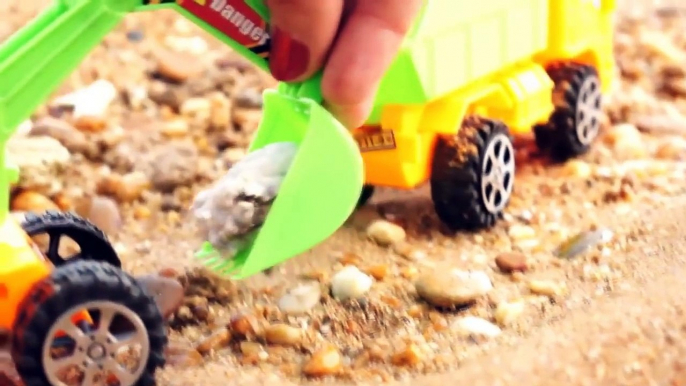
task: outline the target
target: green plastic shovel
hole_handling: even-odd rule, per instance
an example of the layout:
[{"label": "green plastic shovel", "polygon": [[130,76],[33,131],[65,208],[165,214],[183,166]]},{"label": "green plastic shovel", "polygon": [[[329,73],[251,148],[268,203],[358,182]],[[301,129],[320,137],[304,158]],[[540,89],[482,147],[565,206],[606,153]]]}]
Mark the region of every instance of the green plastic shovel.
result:
[{"label": "green plastic shovel", "polygon": [[[219,272],[229,274],[234,278],[244,278],[274,266],[311,248],[327,238],[343,225],[355,208],[362,188],[364,175],[360,152],[349,131],[321,106],[321,74],[304,82],[295,84],[282,83],[277,89],[264,92],[264,104],[262,120],[249,150],[254,151],[271,143],[288,141],[299,144],[298,151],[264,223],[245,248],[230,260],[223,259],[207,241],[195,256],[204,260],[208,267]],[[266,21],[269,17],[261,1],[251,1],[251,5]]]}]

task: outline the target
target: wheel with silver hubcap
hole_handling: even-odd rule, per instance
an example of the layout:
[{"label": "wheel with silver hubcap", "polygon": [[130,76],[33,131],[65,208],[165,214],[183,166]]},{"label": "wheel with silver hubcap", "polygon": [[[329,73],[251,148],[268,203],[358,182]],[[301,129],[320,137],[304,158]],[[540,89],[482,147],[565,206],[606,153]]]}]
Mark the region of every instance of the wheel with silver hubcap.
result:
[{"label": "wheel with silver hubcap", "polygon": [[561,161],[586,153],[600,133],[602,113],[602,91],[599,77],[596,70],[593,66],[569,62],[562,62],[551,65],[548,69],[548,74],[554,82],[553,100],[555,104],[555,109],[546,124],[534,126],[534,131],[539,149],[547,153],[556,160]]},{"label": "wheel with silver hubcap", "polygon": [[51,276],[35,285],[23,302],[13,332],[12,356],[17,365],[17,370],[27,386],[117,385],[122,386],[154,385],[154,374],[156,369],[164,364],[163,352],[167,341],[163,320],[155,302],[135,280],[120,270],[105,263],[86,261],[78,261],[56,269]]},{"label": "wheel with silver hubcap", "polygon": [[456,136],[439,138],[435,147],[431,179],[431,193],[437,215],[441,221],[454,230],[477,230],[493,226],[508,204],[513,191],[515,174],[515,155],[511,137],[507,128],[502,122],[475,116],[470,116],[464,119],[461,129]]}]

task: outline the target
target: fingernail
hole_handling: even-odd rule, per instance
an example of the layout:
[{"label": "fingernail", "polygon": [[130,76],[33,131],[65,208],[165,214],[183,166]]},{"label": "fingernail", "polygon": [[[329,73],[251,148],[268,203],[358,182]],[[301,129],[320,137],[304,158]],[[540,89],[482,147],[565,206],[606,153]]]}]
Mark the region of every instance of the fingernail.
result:
[{"label": "fingernail", "polygon": [[308,46],[292,38],[284,31],[275,26],[272,30],[271,42],[272,46],[269,60],[270,70],[274,78],[281,81],[292,81],[306,72],[310,57]]}]

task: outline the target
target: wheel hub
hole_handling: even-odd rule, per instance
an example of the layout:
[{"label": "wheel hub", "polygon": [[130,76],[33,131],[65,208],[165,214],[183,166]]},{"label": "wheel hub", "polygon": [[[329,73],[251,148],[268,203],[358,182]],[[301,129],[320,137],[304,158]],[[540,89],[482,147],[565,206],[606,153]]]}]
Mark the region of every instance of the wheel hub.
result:
[{"label": "wheel hub", "polygon": [[602,95],[599,82],[596,77],[590,77],[585,80],[579,91],[576,109],[576,135],[578,140],[583,146],[587,146],[591,144],[599,134],[602,111],[601,110],[601,101]]},{"label": "wheel hub", "polygon": [[514,149],[510,140],[506,135],[502,134],[493,138],[485,150],[482,165],[481,190],[482,198],[485,208],[491,213],[496,213],[503,210],[509,200],[513,187],[515,166],[514,153]]},{"label": "wheel hub", "polygon": [[98,361],[104,358],[107,354],[107,349],[101,344],[96,342],[91,344],[87,351],[89,358],[95,361]]}]

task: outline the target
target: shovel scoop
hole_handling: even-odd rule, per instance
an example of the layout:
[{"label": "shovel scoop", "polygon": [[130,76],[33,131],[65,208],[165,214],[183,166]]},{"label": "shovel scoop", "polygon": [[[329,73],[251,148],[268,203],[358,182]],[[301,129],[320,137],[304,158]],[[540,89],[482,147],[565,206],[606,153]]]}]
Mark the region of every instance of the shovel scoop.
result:
[{"label": "shovel scoop", "polygon": [[[326,239],[343,225],[355,208],[362,188],[364,175],[360,152],[350,132],[322,106],[321,85],[321,73],[302,83],[280,84],[277,90],[265,90],[262,119],[249,149],[250,153],[273,143],[288,142],[296,144],[297,151],[263,223],[232,257],[226,257],[209,242],[205,242],[196,255],[210,269],[237,279],[243,278],[263,271],[308,250]],[[250,5],[266,21],[268,16],[262,1],[249,1]],[[268,68],[261,57],[251,56],[250,52],[237,50],[264,69]]]}]

